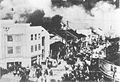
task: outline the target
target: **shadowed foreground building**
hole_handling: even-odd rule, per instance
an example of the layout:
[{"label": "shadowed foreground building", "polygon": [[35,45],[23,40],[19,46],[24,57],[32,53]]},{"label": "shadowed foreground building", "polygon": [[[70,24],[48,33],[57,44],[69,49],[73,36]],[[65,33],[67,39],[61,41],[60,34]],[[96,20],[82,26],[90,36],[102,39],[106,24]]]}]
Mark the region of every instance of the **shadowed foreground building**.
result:
[{"label": "shadowed foreground building", "polygon": [[10,66],[17,65],[19,64],[26,67],[29,66],[33,65],[33,63],[40,63],[40,61],[46,59],[44,58],[48,57],[49,53],[49,34],[43,27],[39,26],[32,26],[31,28],[30,24],[13,23],[15,22],[8,20],[7,20],[1,20],[0,23],[0,67],[6,68]]}]

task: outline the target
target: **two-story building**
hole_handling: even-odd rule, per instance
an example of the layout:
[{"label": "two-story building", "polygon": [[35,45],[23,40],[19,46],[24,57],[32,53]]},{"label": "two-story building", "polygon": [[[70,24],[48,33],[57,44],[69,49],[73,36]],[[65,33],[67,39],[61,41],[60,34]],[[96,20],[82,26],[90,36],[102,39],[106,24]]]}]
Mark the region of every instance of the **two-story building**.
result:
[{"label": "two-story building", "polygon": [[39,26],[30,26],[30,24],[16,23],[12,22],[14,21],[8,20],[1,20],[0,23],[0,67],[6,68],[10,66],[17,65],[19,64],[25,67],[30,66],[31,66],[35,63],[39,63],[38,64],[47,57],[49,56],[49,41],[50,37],[49,39],[49,34],[43,27]]}]

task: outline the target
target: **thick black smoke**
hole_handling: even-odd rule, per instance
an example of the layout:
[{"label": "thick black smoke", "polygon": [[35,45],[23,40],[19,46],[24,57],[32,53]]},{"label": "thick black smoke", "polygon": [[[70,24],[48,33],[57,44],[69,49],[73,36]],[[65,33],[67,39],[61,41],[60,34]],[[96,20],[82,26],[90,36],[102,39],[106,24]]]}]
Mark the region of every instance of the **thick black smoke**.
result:
[{"label": "thick black smoke", "polygon": [[49,31],[52,32],[60,30],[62,26],[61,24],[62,16],[58,15],[56,15],[52,17],[45,17],[43,18],[43,22],[42,26]]},{"label": "thick black smoke", "polygon": [[113,1],[115,0],[51,0],[52,2],[53,7],[54,6],[61,7],[69,7],[75,5],[83,5],[83,6],[86,10],[90,10],[95,6],[97,2],[101,1],[105,1],[110,3],[111,4],[115,4],[117,8],[118,6],[118,1],[120,0]]},{"label": "thick black smoke", "polygon": [[2,1],[4,0],[0,0],[0,4]]},{"label": "thick black smoke", "polygon": [[28,16],[27,23],[31,23],[31,26],[42,26],[47,30],[51,32],[56,31],[61,29],[61,24],[62,16],[58,15],[56,15],[52,17],[44,17],[45,14],[44,11],[40,10],[37,10],[35,11],[31,14]]},{"label": "thick black smoke", "polygon": [[38,26],[42,25],[43,21],[43,18],[45,14],[44,11],[40,10],[37,10],[35,11],[31,14],[30,14],[28,18],[27,23],[31,23],[32,26]]}]

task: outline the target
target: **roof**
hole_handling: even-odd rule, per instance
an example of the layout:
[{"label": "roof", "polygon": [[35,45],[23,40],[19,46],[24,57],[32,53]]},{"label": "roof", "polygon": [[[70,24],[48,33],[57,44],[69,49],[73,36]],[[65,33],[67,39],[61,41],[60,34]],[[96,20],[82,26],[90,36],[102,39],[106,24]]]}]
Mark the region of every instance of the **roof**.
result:
[{"label": "roof", "polygon": [[78,38],[86,37],[86,35],[82,34],[78,34]]},{"label": "roof", "polygon": [[119,41],[120,39],[119,37],[115,37],[117,38],[106,38],[108,41],[113,42]]},{"label": "roof", "polygon": [[67,31],[75,36],[78,36],[78,33],[75,33],[77,32],[71,29],[67,30]]},{"label": "roof", "polygon": [[57,34],[63,38],[67,40],[75,39],[78,38],[71,33],[65,30],[60,30],[56,32],[58,33]]},{"label": "roof", "polygon": [[83,34],[79,34],[75,31],[71,29],[68,29],[70,30],[66,30],[77,38],[79,39],[83,37],[85,37],[87,36]]},{"label": "roof", "polygon": [[75,31],[71,29],[67,30],[59,30],[55,32],[57,34],[63,38],[67,40],[76,39],[80,39],[81,37],[85,37],[87,36],[83,34],[79,34]]}]

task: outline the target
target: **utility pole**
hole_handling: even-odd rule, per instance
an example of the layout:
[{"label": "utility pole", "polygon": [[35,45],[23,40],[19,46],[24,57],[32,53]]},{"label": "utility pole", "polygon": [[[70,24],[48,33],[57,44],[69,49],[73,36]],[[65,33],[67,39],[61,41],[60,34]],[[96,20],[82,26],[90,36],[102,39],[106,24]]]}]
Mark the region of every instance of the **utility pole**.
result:
[{"label": "utility pole", "polygon": [[67,24],[65,32],[65,36],[66,42],[65,40],[66,50],[66,55],[67,53],[67,32],[68,26],[68,22],[67,20]]},{"label": "utility pole", "polygon": [[118,0],[114,0],[115,2],[116,8],[119,8],[120,6],[120,1]]},{"label": "utility pole", "polygon": [[66,42],[65,40],[66,50],[66,57],[68,55],[67,46],[67,31],[69,27],[68,20],[67,22],[66,20],[67,24],[65,32],[65,36]]},{"label": "utility pole", "polygon": [[0,66],[0,80],[2,76],[2,75],[1,71],[2,73],[1,69],[2,70]]},{"label": "utility pole", "polygon": [[67,20],[67,24],[65,32],[66,36],[65,34],[66,41],[66,45],[67,43],[67,31],[69,27],[68,21]]}]

